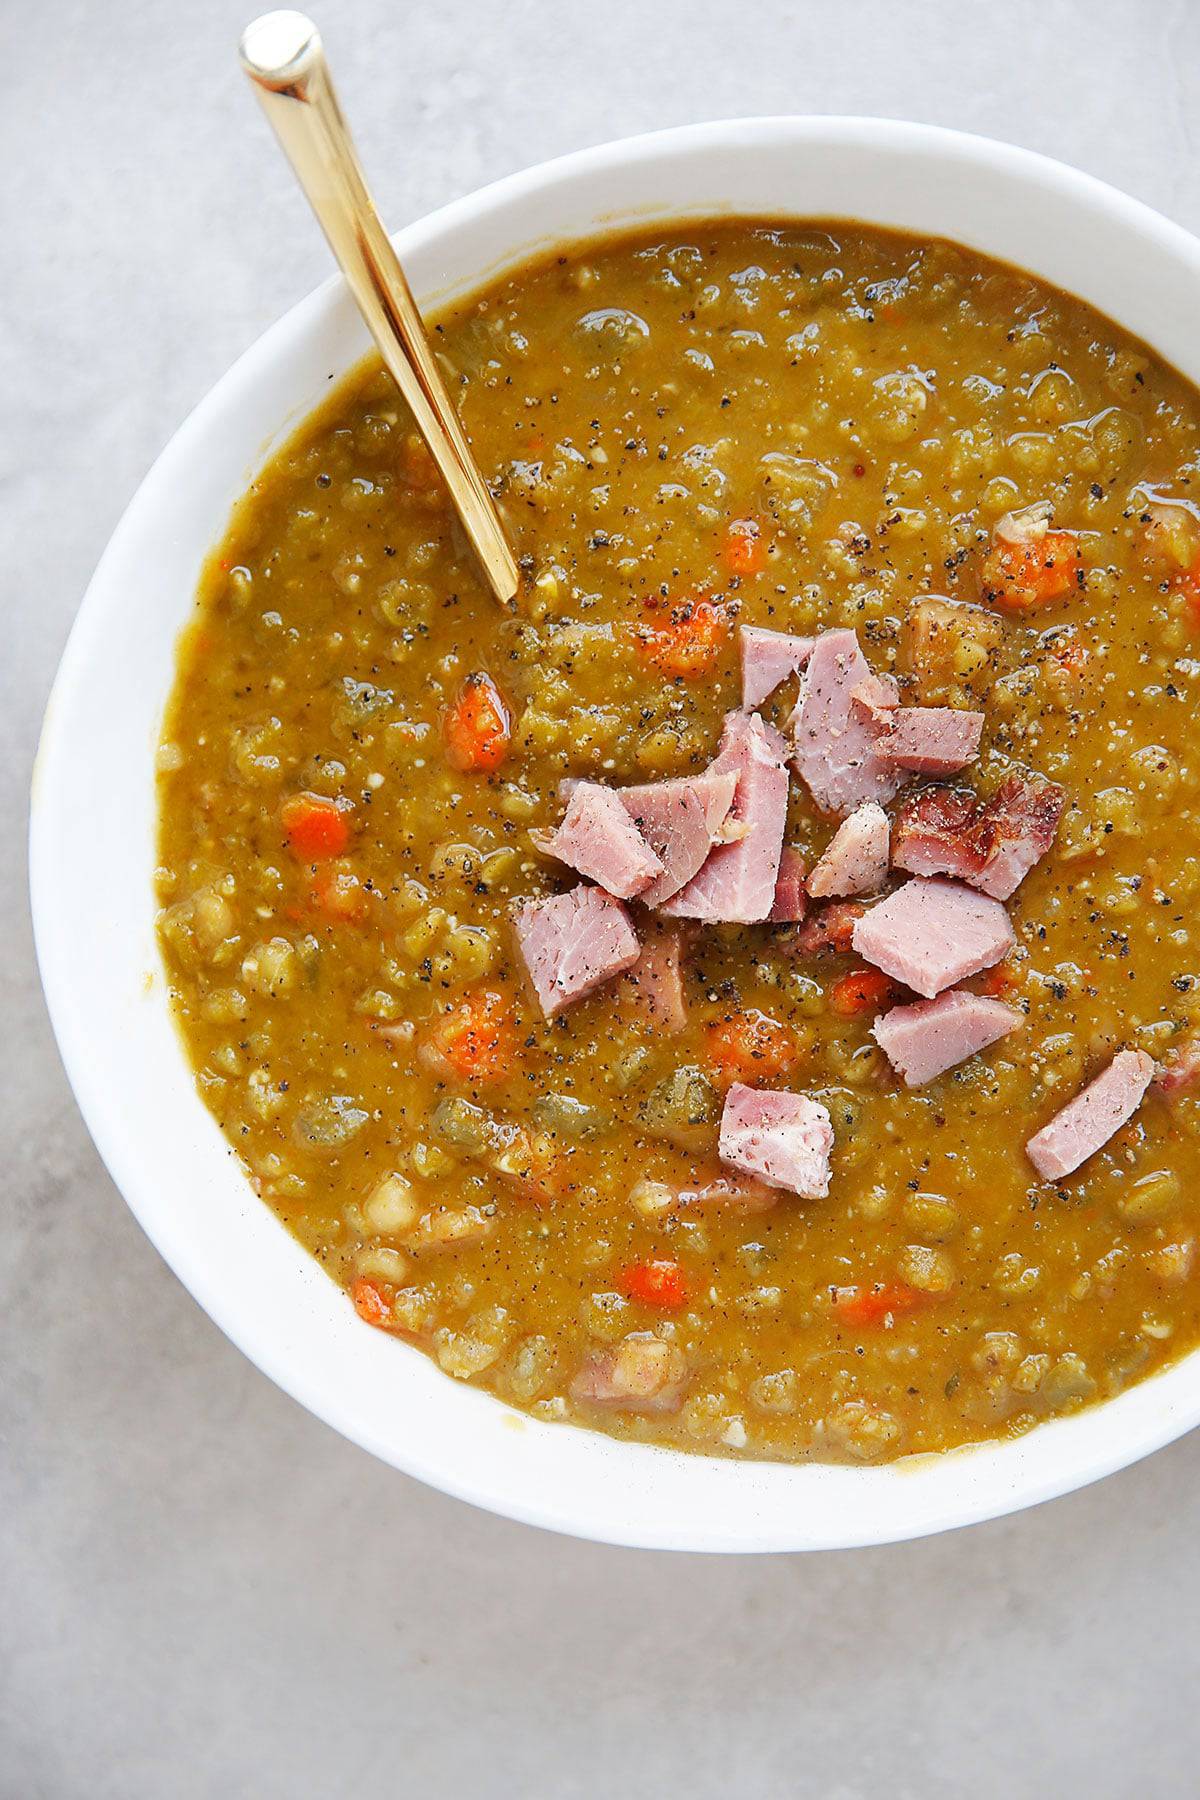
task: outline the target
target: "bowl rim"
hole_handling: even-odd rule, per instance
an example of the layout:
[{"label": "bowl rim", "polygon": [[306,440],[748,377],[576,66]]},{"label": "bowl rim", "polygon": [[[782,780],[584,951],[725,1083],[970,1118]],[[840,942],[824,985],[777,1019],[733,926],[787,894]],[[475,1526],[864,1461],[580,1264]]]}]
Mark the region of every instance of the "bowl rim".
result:
[{"label": "bowl rim", "polygon": [[[435,1488],[509,1518],[612,1545],[729,1553],[851,1547],[905,1540],[1005,1515],[1089,1484],[1173,1440],[1200,1421],[1200,1349],[1143,1382],[1068,1419],[1040,1424],[1031,1437],[1063,1445],[1061,1457],[1033,1459],[1050,1465],[956,1485],[953,1470],[996,1462],[1015,1445],[993,1441],[930,1457],[839,1472],[880,1495],[877,1515],[848,1527],[779,1518],[770,1525],[681,1521],[670,1527],[608,1505],[570,1504],[502,1479],[466,1478],[456,1466],[452,1445],[417,1450],[396,1441],[341,1396],[333,1396],[299,1375],[283,1344],[266,1340],[200,1268],[144,1155],[136,1126],[114,1101],[109,1075],[71,990],[70,958],[53,892],[62,872],[50,826],[62,791],[70,718],[88,673],[93,635],[104,623],[108,574],[157,508],[165,481],[203,439],[230,394],[295,338],[312,331],[344,288],[336,272],[289,310],[245,351],[185,418],[137,489],[100,559],[70,631],[48,701],[32,779],[28,869],[37,961],[63,1065],[86,1125],[118,1190],[168,1265],[228,1338],[284,1391],[353,1442]],[[394,234],[403,258],[547,187],[723,146],[860,146],[872,151],[911,150],[979,169],[995,169],[1073,202],[1090,202],[1200,275],[1200,240],[1149,207],[1088,174],[1029,150],[947,128],[890,120],[829,115],[718,120],[615,140],[518,171],[452,202]],[[837,1465],[780,1465],[720,1459],[604,1438],[621,1464],[646,1468],[682,1463],[735,1497],[745,1470],[787,1469],[799,1502],[805,1472]],[[931,1484],[928,1504],[895,1508],[895,1495],[935,1462],[951,1479]],[[473,292],[495,278],[497,268],[482,268],[456,291]],[[637,229],[637,218],[613,215],[614,235]],[[712,205],[691,215],[671,208],[671,218],[721,216]],[[523,246],[501,260],[510,267],[532,254]],[[291,417],[273,440],[278,444],[299,421]],[[559,1425],[538,1428],[556,1434],[579,1429]],[[504,1402],[482,1395],[485,1406],[503,1409]],[[1141,1403],[1152,1389],[1162,1404]],[[755,217],[741,207],[726,216]],[[757,216],[783,217],[777,207]]]}]

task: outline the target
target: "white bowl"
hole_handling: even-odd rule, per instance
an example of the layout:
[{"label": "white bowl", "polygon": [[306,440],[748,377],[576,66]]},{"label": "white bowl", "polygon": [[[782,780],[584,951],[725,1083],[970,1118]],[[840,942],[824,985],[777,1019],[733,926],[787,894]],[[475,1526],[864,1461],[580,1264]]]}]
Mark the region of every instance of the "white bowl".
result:
[{"label": "white bowl", "polygon": [[[340,1292],[257,1199],[197,1092],[169,1011],[154,927],[155,752],[180,629],[190,614],[200,564],[262,460],[367,348],[365,333],[338,277],[287,315],[240,360],[180,429],[137,493],[106,551],[80,610],[48,708],[33,786],[31,876],[38,958],[61,1053],[85,1119],[116,1183],[169,1264],[227,1335],[282,1387],[337,1429],[405,1472],[499,1513],[592,1539],[637,1546],[734,1552],[846,1547],[910,1538],[998,1515],[1080,1487],[1171,1440],[1200,1420],[1200,1352],[1111,1401],[1013,1440],[874,1468],[778,1465],[683,1455],[528,1419],[486,1394],[448,1379],[425,1355],[360,1323]],[[420,298],[428,305],[468,291],[548,246],[604,232],[710,215],[849,218],[952,239],[1020,266],[1088,300],[1200,382],[1200,242],[1143,206],[1076,171],[1026,152],[951,132],[879,120],[783,118],[711,124],[644,137],[581,153],[498,183],[405,230],[396,241]]]}]

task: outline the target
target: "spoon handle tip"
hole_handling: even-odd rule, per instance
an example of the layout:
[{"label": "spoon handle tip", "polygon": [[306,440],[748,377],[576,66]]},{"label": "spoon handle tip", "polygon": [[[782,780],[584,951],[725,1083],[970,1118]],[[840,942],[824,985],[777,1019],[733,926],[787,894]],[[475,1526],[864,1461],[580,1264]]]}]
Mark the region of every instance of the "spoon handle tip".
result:
[{"label": "spoon handle tip", "polygon": [[239,56],[245,73],[254,81],[274,91],[288,87],[311,72],[314,60],[322,54],[322,46],[319,31],[311,19],[297,11],[279,10],[262,15],[246,27],[239,44]]},{"label": "spoon handle tip", "polygon": [[447,486],[458,515],[498,599],[508,605],[517,595],[521,577],[507,534],[446,389],[407,279],[377,212],[333,88],[317,27],[301,12],[282,11],[265,14],[246,28],[239,47],[242,65],[343,272],[361,314],[414,417]]}]

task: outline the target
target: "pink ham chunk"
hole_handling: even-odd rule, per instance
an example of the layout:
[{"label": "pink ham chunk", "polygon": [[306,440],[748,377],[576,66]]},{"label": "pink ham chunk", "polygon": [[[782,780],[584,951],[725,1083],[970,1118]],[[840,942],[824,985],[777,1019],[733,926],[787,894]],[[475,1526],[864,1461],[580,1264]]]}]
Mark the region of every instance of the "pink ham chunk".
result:
[{"label": "pink ham chunk", "polygon": [[743,625],[739,629],[743,709],[750,710],[759,707],[785,679],[805,667],[816,640],[811,637],[796,637],[765,628]]},{"label": "pink ham chunk", "polygon": [[805,1198],[819,1198],[827,1195],[830,1176],[829,1158],[834,1139],[829,1110],[804,1094],[762,1089],[735,1082],[727,1093],[720,1125],[719,1156],[726,1165]]},{"label": "pink ham chunk", "polygon": [[623,986],[641,1017],[663,1035],[675,1035],[685,1027],[687,1020],[681,964],[683,932],[677,925],[648,923],[643,931],[638,960],[623,978]]},{"label": "pink ham chunk", "polygon": [[732,806],[737,784],[737,771],[729,767],[718,769],[715,763],[701,774],[617,790],[617,797],[662,866],[662,874],[651,881],[639,896],[645,905],[657,906],[676,895],[699,871],[714,844],[720,838]]},{"label": "pink ham chunk", "polygon": [[530,833],[539,850],[571,867],[618,898],[626,899],[642,893],[663,871],[663,863],[647,843],[615,791],[595,782],[580,780],[571,784],[563,820],[555,831]]},{"label": "pink ham chunk", "polygon": [[566,893],[521,905],[513,915],[516,944],[543,1012],[547,1019],[593,991],[604,982],[631,969],[638,959],[639,943],[622,902],[598,888],[580,885]]},{"label": "pink ham chunk", "polygon": [[901,707],[893,714],[891,728],[880,743],[880,754],[884,761],[916,773],[943,775],[959,771],[978,755],[984,719],[984,713],[944,707]]},{"label": "pink ham chunk", "polygon": [[786,845],[782,851],[774,898],[769,916],[772,923],[798,923],[804,919],[807,910],[806,863],[798,850]]},{"label": "pink ham chunk", "polygon": [[960,884],[940,879],[914,878],[865,913],[853,929],[853,947],[861,957],[927,999],[1000,961],[1016,941],[1003,905]]},{"label": "pink ham chunk", "polygon": [[1026,1143],[1027,1152],[1038,1174],[1045,1180],[1057,1181],[1072,1173],[1097,1151],[1133,1116],[1157,1070],[1153,1059],[1143,1052],[1123,1050],[1115,1056],[1106,1069]]},{"label": "pink ham chunk", "polygon": [[892,675],[870,674],[851,693],[851,705],[869,719],[874,726],[882,730],[890,730],[900,704],[899,685]]},{"label": "pink ham chunk", "polygon": [[859,919],[865,916],[866,908],[855,901],[838,901],[819,907],[815,913],[810,913],[797,932],[783,935],[783,947],[788,955],[804,957],[847,953],[852,947],[853,931]]},{"label": "pink ham chunk", "polygon": [[1023,1023],[1022,1016],[993,998],[960,991],[946,992],[935,998],[894,1007],[874,1021],[872,1034],[908,1087],[919,1087],[1017,1029]]},{"label": "pink ham chunk", "polygon": [[982,857],[970,834],[979,809],[978,799],[971,792],[937,785],[924,788],[899,802],[893,822],[891,854],[894,867],[916,875],[948,875],[968,880],[982,868]]},{"label": "pink ham chunk", "polygon": [[1157,1086],[1164,1096],[1171,1097],[1191,1091],[1200,1079],[1200,1039],[1193,1038],[1181,1045],[1171,1056],[1170,1060],[1160,1069],[1157,1079]]},{"label": "pink ham chunk", "polygon": [[680,1210],[729,1210],[753,1213],[770,1210],[779,1203],[779,1189],[755,1180],[734,1180],[718,1178],[699,1187],[678,1189],[672,1204]]},{"label": "pink ham chunk", "polygon": [[887,816],[878,804],[870,801],[854,811],[840,826],[808,878],[808,892],[814,898],[843,897],[878,892],[883,886],[888,872],[890,827]]},{"label": "pink ham chunk", "polygon": [[590,1405],[638,1413],[667,1413],[677,1411],[682,1403],[688,1372],[685,1356],[677,1347],[649,1334],[631,1334],[615,1346],[596,1350],[586,1358],[570,1384],[570,1398]]},{"label": "pink ham chunk", "polygon": [[729,841],[715,845],[697,875],[661,909],[670,915],[712,922],[748,923],[767,919],[774,903],[788,804],[787,747],[781,734],[755,714],[728,713],[718,753],[708,773],[732,771],[737,778],[733,806],[724,830]]},{"label": "pink ham chunk", "polygon": [[868,800],[883,804],[891,800],[908,777],[906,772],[879,756],[879,744],[884,731],[868,706],[855,703],[854,697],[873,676],[853,631],[838,629],[818,636],[802,678],[800,699],[792,718],[795,743],[793,761],[820,810],[843,817]]},{"label": "pink ham chunk", "polygon": [[946,874],[956,876],[996,899],[1007,900],[1027,874],[1052,846],[1065,805],[1065,793],[1058,785],[1037,777],[1013,776],[982,806],[971,792],[932,785],[902,802],[897,810],[892,841],[893,865],[915,874]]},{"label": "pink ham chunk", "polygon": [[981,872],[970,878],[975,887],[999,900],[1007,900],[1034,866],[1043,858],[1054,842],[1065,806],[1065,790],[1052,782],[1015,776],[1006,781],[981,811],[976,829],[983,857]]}]

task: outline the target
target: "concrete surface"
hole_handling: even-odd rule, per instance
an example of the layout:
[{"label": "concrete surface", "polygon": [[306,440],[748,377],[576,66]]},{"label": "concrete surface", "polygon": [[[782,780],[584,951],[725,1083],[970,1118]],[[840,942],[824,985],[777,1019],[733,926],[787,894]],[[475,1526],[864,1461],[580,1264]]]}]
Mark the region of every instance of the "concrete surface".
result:
[{"label": "concrete surface", "polygon": [[[22,863],[27,777],[44,696],[87,576],[139,477],[188,409],[244,346],[327,271],[326,254],[235,71],[234,43],[252,0],[5,0],[0,210],[6,254],[0,289],[0,578],[3,585],[0,724],[3,1079],[0,1083],[0,1800],[306,1800],[312,1796],[829,1797],[1194,1795],[1197,1788],[1200,1437],[1040,1512],[937,1541],[855,1555],[741,1561],[644,1556],[555,1539],[470,1511],[386,1470],[298,1410],[223,1341],[143,1239],[98,1162],[61,1076],[32,965]],[[603,138],[707,116],[803,110],[880,112],[964,126],[1058,153],[1200,228],[1200,8],[1087,0],[846,0],[713,4],[711,0],[448,0],[424,8],[373,0],[325,0],[324,30],[385,214],[396,224],[500,173]]]}]

